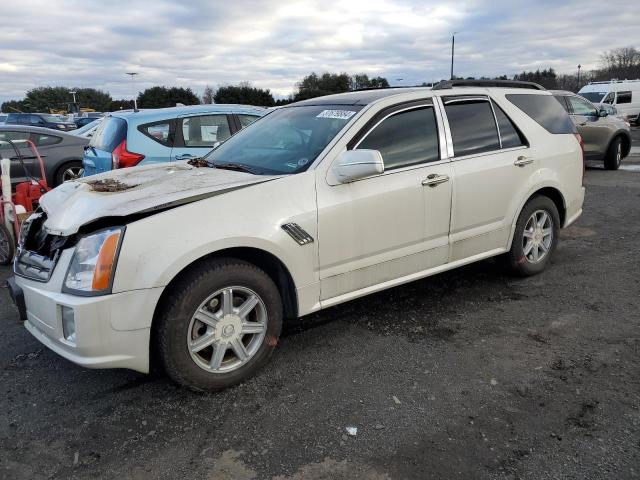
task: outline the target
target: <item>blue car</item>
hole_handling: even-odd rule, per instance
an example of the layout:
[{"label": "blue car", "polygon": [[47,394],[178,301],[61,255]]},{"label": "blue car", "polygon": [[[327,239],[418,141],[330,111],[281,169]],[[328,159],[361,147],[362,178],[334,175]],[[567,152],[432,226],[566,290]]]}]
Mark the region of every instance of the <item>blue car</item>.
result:
[{"label": "blue car", "polygon": [[268,111],[262,108],[250,106],[213,104],[132,111],[132,110],[111,113],[104,118],[85,149],[83,159],[84,177],[116,169],[161,162],[185,160],[202,156],[209,152],[218,142],[222,142],[236,132],[264,115]]}]

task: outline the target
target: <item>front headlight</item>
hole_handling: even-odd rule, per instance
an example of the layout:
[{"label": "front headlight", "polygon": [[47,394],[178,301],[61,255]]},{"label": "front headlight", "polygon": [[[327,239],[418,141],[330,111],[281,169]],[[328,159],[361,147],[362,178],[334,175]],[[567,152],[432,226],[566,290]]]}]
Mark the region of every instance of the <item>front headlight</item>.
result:
[{"label": "front headlight", "polygon": [[83,295],[96,295],[110,293],[118,254],[124,232],[124,227],[114,227],[97,232],[82,238],[77,243],[64,283],[63,291]]}]

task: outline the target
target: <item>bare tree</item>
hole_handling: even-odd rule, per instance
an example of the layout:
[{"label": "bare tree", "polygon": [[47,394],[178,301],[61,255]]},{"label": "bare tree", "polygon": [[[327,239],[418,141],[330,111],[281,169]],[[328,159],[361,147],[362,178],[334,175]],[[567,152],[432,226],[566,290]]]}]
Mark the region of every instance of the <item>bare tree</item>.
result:
[{"label": "bare tree", "polygon": [[599,79],[606,80],[614,78],[623,79],[640,78],[640,51],[633,46],[619,48],[606,52],[601,55],[601,68],[598,72]]},{"label": "bare tree", "polygon": [[213,89],[209,86],[207,85],[204,90],[202,97],[202,103],[205,104],[213,104],[214,102],[214,97],[215,93]]}]

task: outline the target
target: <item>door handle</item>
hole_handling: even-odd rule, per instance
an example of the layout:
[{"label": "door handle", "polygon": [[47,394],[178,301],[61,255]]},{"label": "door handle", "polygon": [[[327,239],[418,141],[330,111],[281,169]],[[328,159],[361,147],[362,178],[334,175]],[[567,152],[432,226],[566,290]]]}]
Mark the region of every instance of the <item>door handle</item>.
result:
[{"label": "door handle", "polygon": [[425,186],[435,187],[439,185],[448,181],[449,181],[449,176],[447,175],[429,174],[426,179],[422,181],[422,185]]},{"label": "door handle", "polygon": [[521,167],[523,167],[534,162],[533,158],[522,156],[520,156],[514,161],[514,165]]},{"label": "door handle", "polygon": [[190,154],[184,154],[176,156],[176,160],[187,160],[195,157],[194,155]]}]

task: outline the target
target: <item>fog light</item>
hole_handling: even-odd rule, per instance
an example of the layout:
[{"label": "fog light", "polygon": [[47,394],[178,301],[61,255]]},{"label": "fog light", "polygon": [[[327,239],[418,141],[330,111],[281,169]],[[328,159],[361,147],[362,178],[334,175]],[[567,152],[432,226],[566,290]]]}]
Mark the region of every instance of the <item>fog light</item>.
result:
[{"label": "fog light", "polygon": [[75,342],[76,338],[76,330],[75,325],[74,312],[73,308],[65,306],[61,306],[62,325],[63,329],[63,335],[65,339],[70,342]]}]

